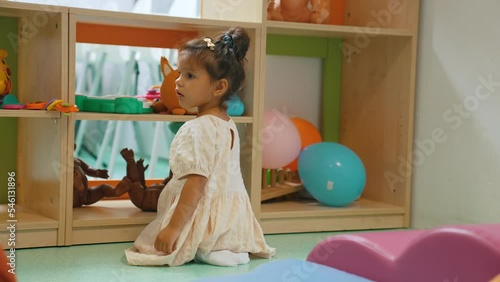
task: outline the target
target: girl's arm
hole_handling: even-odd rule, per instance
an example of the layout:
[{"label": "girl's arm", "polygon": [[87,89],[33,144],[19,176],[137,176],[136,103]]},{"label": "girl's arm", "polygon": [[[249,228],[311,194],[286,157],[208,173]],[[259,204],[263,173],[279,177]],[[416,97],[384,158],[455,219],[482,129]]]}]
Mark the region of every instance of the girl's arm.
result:
[{"label": "girl's arm", "polygon": [[191,174],[187,176],[187,180],[182,190],[179,201],[170,221],[166,227],[160,231],[155,240],[155,248],[159,251],[169,254],[175,250],[175,243],[182,229],[192,216],[194,211],[198,205],[199,201],[203,195],[203,191],[207,182],[207,178],[200,175]]}]

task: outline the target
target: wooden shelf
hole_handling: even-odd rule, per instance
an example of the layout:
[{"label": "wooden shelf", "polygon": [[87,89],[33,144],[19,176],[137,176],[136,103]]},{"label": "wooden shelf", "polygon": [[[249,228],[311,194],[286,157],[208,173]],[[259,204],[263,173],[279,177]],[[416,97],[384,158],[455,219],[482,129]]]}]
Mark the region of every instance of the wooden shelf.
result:
[{"label": "wooden shelf", "polygon": [[[19,248],[40,247],[57,245],[58,233],[58,228],[60,223],[56,220],[49,218],[34,212],[20,205],[16,204],[15,209],[15,219],[9,218],[8,207],[5,203],[0,206],[0,242],[2,242],[4,248],[14,247]],[[11,239],[11,230],[7,229],[11,224],[15,224],[15,237]],[[16,245],[9,245],[9,243],[14,244]]]},{"label": "wooden shelf", "polygon": [[300,200],[269,203],[263,203],[261,207],[260,220],[265,233],[315,232],[320,231],[345,230],[367,229],[378,228],[399,228],[404,227],[404,218],[405,208],[361,198],[350,205],[345,207],[331,207],[323,205],[316,201],[312,200]]},{"label": "wooden shelf", "polygon": [[156,216],[156,212],[144,212],[137,208],[128,200],[103,200],[105,201],[100,201],[92,205],[75,208],[73,210],[73,227],[108,226],[142,224],[146,224],[152,221]]},{"label": "wooden shelf", "polygon": [[[107,113],[85,112],[79,112],[74,114],[76,120],[111,120],[134,121],[159,121],[180,122],[184,122],[196,118],[196,116],[192,115],[177,115],[155,114],[121,114]],[[232,117],[235,123],[253,123],[253,117],[248,117],[242,116],[240,117]]]},{"label": "wooden shelf", "polygon": [[7,110],[3,109],[1,110],[0,111],[0,117],[18,117],[39,118],[59,118],[61,117],[61,113],[56,111],[34,110]]},{"label": "wooden shelf", "polygon": [[300,36],[336,37],[349,38],[361,35],[366,35],[371,37],[378,36],[412,37],[414,34],[413,30],[400,29],[382,28],[378,29],[366,27],[349,26],[329,25],[290,22],[272,21],[267,21],[266,25],[267,27],[267,32],[270,34],[293,35]]},{"label": "wooden shelf", "polygon": [[137,208],[128,200],[104,200],[91,205],[78,208],[73,208],[73,217],[71,233],[67,235],[71,238],[70,244],[74,245],[79,244],[86,244],[110,242],[121,242],[134,241],[145,227],[149,223],[156,217],[157,212],[144,212]]},{"label": "wooden shelf", "polygon": [[114,25],[136,27],[142,27],[164,29],[170,29],[190,31],[205,31],[215,29],[224,29],[229,26],[240,26],[248,28],[261,28],[261,23],[238,22],[193,18],[189,18],[175,17],[158,14],[136,14],[125,12],[106,11],[77,8],[69,8],[69,13],[77,15],[78,22],[81,22],[95,24]]},{"label": "wooden shelf", "polygon": [[2,1],[0,9],[0,16],[16,17],[20,17],[37,13],[41,11],[50,12],[68,12],[68,7],[40,4],[24,3],[19,3],[12,1]]},{"label": "wooden shelf", "polygon": [[[34,212],[20,205],[16,204],[15,209],[16,230],[40,229],[57,228],[58,226],[58,221],[41,215]],[[2,234],[11,223],[7,221],[13,219],[9,217],[8,207],[5,203],[0,206],[0,234]]]}]

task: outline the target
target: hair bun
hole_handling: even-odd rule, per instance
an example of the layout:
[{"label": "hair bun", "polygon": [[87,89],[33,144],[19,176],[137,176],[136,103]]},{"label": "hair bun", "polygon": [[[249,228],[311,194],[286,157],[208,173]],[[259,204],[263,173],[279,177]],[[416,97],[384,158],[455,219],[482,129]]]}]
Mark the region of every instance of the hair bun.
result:
[{"label": "hair bun", "polygon": [[233,27],[228,30],[222,37],[226,36],[230,36],[234,47],[233,47],[236,57],[238,61],[242,61],[245,57],[249,47],[250,41],[250,39],[247,33],[243,28],[237,27]]}]

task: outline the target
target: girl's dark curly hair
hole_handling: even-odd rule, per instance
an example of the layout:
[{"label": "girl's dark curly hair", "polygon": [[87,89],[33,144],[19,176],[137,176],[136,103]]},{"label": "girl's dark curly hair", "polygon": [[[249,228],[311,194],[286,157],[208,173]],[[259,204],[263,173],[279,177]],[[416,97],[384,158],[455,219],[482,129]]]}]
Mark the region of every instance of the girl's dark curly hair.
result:
[{"label": "girl's dark curly hair", "polygon": [[245,57],[249,47],[250,42],[250,38],[245,30],[239,27],[233,27],[227,31],[218,35],[215,39],[208,40],[214,45],[210,47],[205,38],[200,38],[191,40],[182,45],[179,50],[179,56],[189,55],[190,59],[195,59],[200,65],[205,67],[212,80],[227,79],[228,83],[228,89],[223,95],[221,101],[224,106],[226,101],[230,99],[232,95],[237,95],[243,86],[245,81],[245,65],[247,61]]}]

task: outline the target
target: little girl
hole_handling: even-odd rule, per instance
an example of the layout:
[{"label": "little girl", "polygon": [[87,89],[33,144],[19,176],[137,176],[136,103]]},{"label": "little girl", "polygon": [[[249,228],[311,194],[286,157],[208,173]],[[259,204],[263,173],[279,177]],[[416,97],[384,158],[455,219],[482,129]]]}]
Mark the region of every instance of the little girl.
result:
[{"label": "little girl", "polygon": [[241,89],[245,78],[244,66],[246,53],[251,40],[244,29],[232,28],[214,40],[207,38],[200,38],[188,42],[179,49],[178,68],[180,75],[176,81],[176,91],[182,108],[198,108],[198,117],[187,122],[179,129],[171,145],[170,152],[170,165],[173,176],[158,198],[157,218],[144,229],[131,248],[125,251],[128,263],[132,265],[161,265],[178,266],[193,260],[219,266],[233,266],[249,263],[249,253],[264,258],[271,258],[276,250],[268,246],[265,241],[262,230],[254,215],[242,178],[240,166],[240,141],[235,123],[226,113],[225,101]]}]

